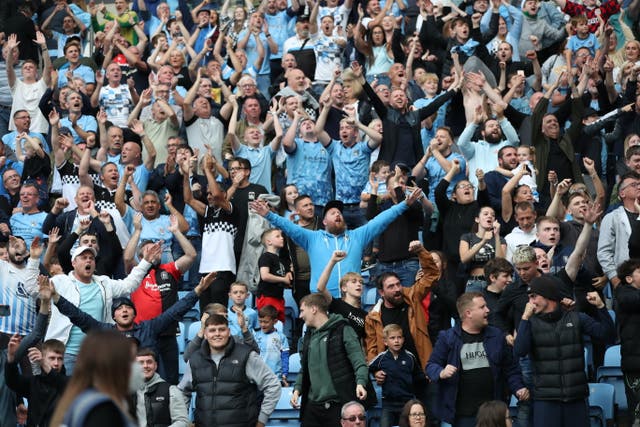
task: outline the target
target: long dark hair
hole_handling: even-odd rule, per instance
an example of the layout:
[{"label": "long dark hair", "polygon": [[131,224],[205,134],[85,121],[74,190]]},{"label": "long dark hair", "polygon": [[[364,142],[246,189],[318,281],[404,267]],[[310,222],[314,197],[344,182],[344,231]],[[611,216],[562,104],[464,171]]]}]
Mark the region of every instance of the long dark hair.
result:
[{"label": "long dark hair", "polygon": [[109,396],[115,405],[121,409],[123,413],[127,413],[125,402],[128,396],[128,386],[133,355],[132,342],[123,335],[114,330],[101,330],[88,334],[83,340],[73,373],[65,391],[61,398],[51,419],[51,426],[61,425],[66,413],[78,395],[88,389],[93,388]]},{"label": "long dark hair", "polygon": [[479,408],[477,416],[477,422],[476,427],[506,427],[506,419],[505,415],[508,409],[507,405],[501,401],[494,400],[483,403]]}]

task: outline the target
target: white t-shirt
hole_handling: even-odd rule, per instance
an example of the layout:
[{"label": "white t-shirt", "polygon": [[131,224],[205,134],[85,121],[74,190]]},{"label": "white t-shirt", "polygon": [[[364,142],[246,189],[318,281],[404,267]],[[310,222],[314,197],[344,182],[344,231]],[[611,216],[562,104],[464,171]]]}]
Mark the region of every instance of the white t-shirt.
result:
[{"label": "white t-shirt", "polygon": [[[31,118],[30,131],[47,134],[49,130],[49,124],[48,119],[44,117],[38,106],[40,100],[46,91],[47,87],[43,79],[39,79],[36,83],[26,84],[21,79],[16,79],[15,83],[11,90],[13,101],[11,113],[11,118],[17,110],[27,110]],[[14,120],[9,120],[9,131],[14,131],[15,127]]]}]

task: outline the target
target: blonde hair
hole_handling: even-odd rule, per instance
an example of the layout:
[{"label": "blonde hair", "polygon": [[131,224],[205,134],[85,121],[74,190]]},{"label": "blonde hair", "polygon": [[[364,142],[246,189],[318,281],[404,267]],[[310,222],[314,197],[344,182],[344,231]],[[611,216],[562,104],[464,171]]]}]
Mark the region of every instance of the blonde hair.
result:
[{"label": "blonde hair", "polygon": [[402,333],[403,331],[401,326],[397,324],[387,324],[383,329],[383,334],[384,338],[388,338],[389,335],[394,332],[400,332]]}]

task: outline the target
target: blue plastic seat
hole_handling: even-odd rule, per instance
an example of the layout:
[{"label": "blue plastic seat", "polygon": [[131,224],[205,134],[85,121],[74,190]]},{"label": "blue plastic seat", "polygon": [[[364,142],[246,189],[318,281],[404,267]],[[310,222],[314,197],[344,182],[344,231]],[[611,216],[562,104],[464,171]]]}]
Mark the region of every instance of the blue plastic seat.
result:
[{"label": "blue plastic seat", "polygon": [[[282,387],[280,398],[273,413],[272,413],[267,426],[271,426],[282,425],[281,421],[293,421],[292,425],[297,424],[299,417],[299,410],[292,408],[290,402],[291,396],[293,392],[293,387]],[[275,420],[275,424],[271,422]]]},{"label": "blue plastic seat", "polygon": [[614,366],[621,367],[621,360],[620,345],[615,345],[608,348],[605,353],[604,361],[603,366],[611,367]]},{"label": "blue plastic seat", "polygon": [[364,294],[364,296],[363,309],[368,312],[371,310],[376,303],[379,297],[378,290],[377,288],[368,288]]},{"label": "blue plastic seat", "polygon": [[190,342],[197,334],[201,327],[201,323],[199,322],[194,322],[189,325],[187,333],[187,337],[186,342]]},{"label": "blue plastic seat", "polygon": [[589,383],[589,414],[591,426],[596,427],[594,426],[606,427],[608,422],[613,422],[615,410],[614,406],[615,398],[615,389],[612,384],[593,383]]},{"label": "blue plastic seat", "polygon": [[184,353],[185,345],[185,326],[183,322],[178,322],[179,328],[179,335],[176,336],[176,339],[178,347],[179,353],[180,355]]},{"label": "blue plastic seat", "polygon": [[294,353],[289,356],[289,368],[288,381],[290,385],[293,385],[301,371],[300,353]]},{"label": "blue plastic seat", "polygon": [[616,345],[608,348],[605,353],[604,364],[598,368],[596,376],[596,382],[603,384],[607,384],[613,386],[615,390],[615,403],[620,411],[626,411],[628,407],[625,390],[624,377],[621,368],[621,363],[620,346]]}]

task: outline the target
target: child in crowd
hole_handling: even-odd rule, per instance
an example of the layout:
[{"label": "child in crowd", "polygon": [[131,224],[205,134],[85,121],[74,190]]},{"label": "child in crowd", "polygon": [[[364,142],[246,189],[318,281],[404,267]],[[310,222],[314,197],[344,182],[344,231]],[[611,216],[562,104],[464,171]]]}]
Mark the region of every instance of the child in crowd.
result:
[{"label": "child in crowd", "polygon": [[343,316],[353,328],[360,338],[364,338],[365,334],[364,324],[367,312],[361,308],[361,304],[364,287],[364,280],[361,274],[354,272],[348,272],[342,275],[339,282],[340,290],[342,297],[341,299],[334,298],[326,288],[328,280],[335,265],[344,259],[347,254],[345,251],[334,251],[330,259],[322,273],[317,283],[317,291],[323,294],[329,302],[329,311]]},{"label": "child in crowd", "polygon": [[274,306],[278,312],[277,318],[284,323],[285,319],[285,313],[284,288],[291,286],[293,279],[293,274],[290,269],[285,267],[281,261],[279,255],[280,250],[284,247],[285,242],[281,230],[277,229],[269,229],[263,233],[261,239],[262,243],[265,248],[265,252],[260,257],[258,263],[260,271],[260,280],[258,286],[257,298],[256,305],[259,310],[268,305]]},{"label": "child in crowd", "polygon": [[415,391],[426,384],[425,376],[415,355],[403,348],[404,344],[403,328],[397,324],[389,324],[383,328],[383,339],[387,350],[377,356],[369,365],[369,369],[378,383],[382,383],[382,413],[381,426],[385,427],[397,425],[404,404],[409,400],[415,398]]},{"label": "child in crowd", "polygon": [[512,265],[504,258],[497,257],[488,261],[484,267],[484,275],[489,285],[482,291],[488,308],[490,309],[489,316],[489,324],[496,327],[495,313],[496,313],[499,299],[502,293],[507,286],[512,283],[514,270]]},{"label": "child in crowd", "polygon": [[[416,81],[419,85],[425,94],[425,97],[416,100],[412,105],[417,109],[427,106],[439,96],[439,77],[433,73],[425,73],[424,75],[416,76]],[[438,128],[445,125],[446,111],[450,101],[448,101],[440,107],[435,115],[429,117],[423,121],[423,125],[421,129],[421,138],[423,142],[423,147],[426,151],[429,145],[429,141],[435,137],[435,133]]]},{"label": "child in crowd", "polygon": [[279,312],[273,305],[266,305],[258,311],[260,330],[255,333],[255,339],[260,351],[259,352],[263,360],[281,381],[283,386],[288,386],[287,378],[289,369],[289,345],[287,339],[282,332],[277,330],[275,326]]},{"label": "child in crowd", "polygon": [[585,15],[579,15],[571,18],[570,22],[575,35],[571,35],[568,39],[564,53],[565,54],[566,62],[569,66],[573,67],[573,61],[579,49],[584,48],[588,49],[591,56],[596,57],[596,52],[601,48],[596,34],[591,33],[589,27],[588,20]]},{"label": "child in crowd", "polygon": [[519,165],[511,171],[498,167],[495,170],[505,176],[512,177],[520,171],[524,167],[528,168],[529,174],[522,177],[518,183],[518,185],[526,185],[531,188],[531,189],[535,202],[539,202],[539,194],[537,190],[536,178],[537,172],[534,166],[535,160],[535,148],[531,146],[521,146],[517,148],[517,154]]},{"label": "child in crowd", "polygon": [[372,181],[376,182],[378,186],[377,192],[378,200],[380,201],[388,198],[388,194],[386,184],[387,178],[390,173],[390,164],[384,160],[377,160],[372,163],[370,170],[370,179],[365,186],[361,194],[360,208],[365,209],[371,196],[372,188]]},{"label": "child in crowd", "polygon": [[247,306],[246,303],[249,293],[247,284],[243,282],[235,282],[230,285],[229,297],[231,301],[231,305],[228,309],[228,315],[229,327],[233,336],[242,336],[242,332],[238,320],[238,312],[242,312],[248,328],[253,331],[259,328],[257,312],[252,308]]}]

